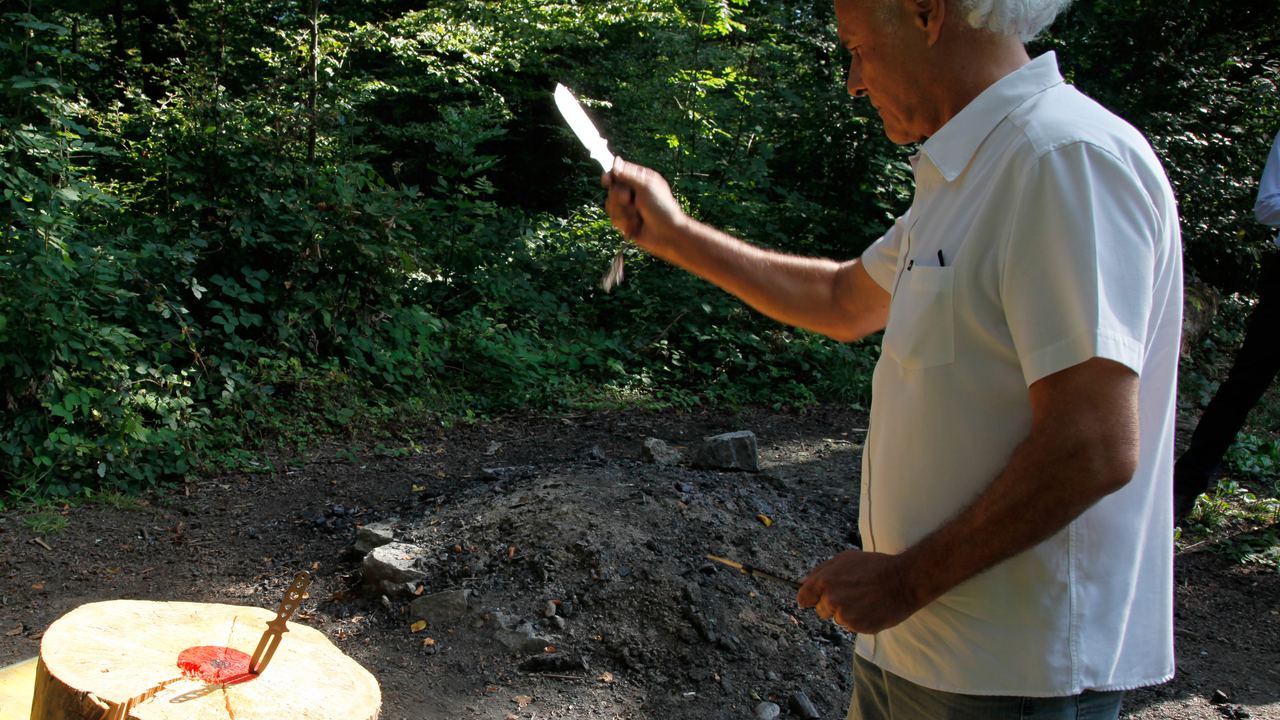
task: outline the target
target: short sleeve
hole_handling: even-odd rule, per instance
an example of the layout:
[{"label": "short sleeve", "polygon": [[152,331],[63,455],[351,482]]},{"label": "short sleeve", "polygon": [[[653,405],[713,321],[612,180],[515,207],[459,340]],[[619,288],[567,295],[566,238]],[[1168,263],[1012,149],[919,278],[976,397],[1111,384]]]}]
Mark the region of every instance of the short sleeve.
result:
[{"label": "short sleeve", "polygon": [[1261,223],[1270,227],[1280,229],[1280,135],[1276,136],[1272,146],[1262,174],[1259,180],[1259,190],[1255,205],[1255,218]]},{"label": "short sleeve", "polygon": [[1046,153],[1029,170],[1022,186],[1001,266],[1001,301],[1027,386],[1044,377],[1098,356],[1116,361],[1141,374],[1150,316],[1160,218],[1136,173],[1113,154],[1087,142],[1075,142]]},{"label": "short sleeve", "polygon": [[906,229],[910,215],[910,211],[897,219],[890,229],[863,252],[861,259],[864,268],[873,280],[887,292],[892,293],[898,258],[901,250],[901,242],[906,233]]}]

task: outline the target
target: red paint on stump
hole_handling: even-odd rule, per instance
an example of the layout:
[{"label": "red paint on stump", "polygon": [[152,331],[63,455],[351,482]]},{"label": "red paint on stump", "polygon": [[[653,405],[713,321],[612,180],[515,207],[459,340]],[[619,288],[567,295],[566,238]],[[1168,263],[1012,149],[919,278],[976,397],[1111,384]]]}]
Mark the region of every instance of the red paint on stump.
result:
[{"label": "red paint on stump", "polygon": [[248,671],[252,657],[240,650],[219,646],[195,646],[182,651],[178,656],[177,665],[185,675],[212,684],[235,684],[247,681],[257,677]]}]

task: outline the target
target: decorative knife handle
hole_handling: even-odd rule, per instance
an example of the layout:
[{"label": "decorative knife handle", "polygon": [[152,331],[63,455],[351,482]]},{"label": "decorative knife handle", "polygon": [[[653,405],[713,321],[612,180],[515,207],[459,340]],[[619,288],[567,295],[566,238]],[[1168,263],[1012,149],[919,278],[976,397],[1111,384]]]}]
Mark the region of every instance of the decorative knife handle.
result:
[{"label": "decorative knife handle", "polygon": [[304,570],[297,573],[293,582],[286,591],[277,614],[277,620],[287,621],[294,613],[299,605],[312,578],[309,572]]},{"label": "decorative knife handle", "polygon": [[299,606],[312,579],[308,571],[299,571],[295,577],[293,582],[286,591],[275,618],[267,623],[267,627],[254,652],[249,665],[249,672],[255,675],[261,674],[273,656],[281,641],[283,634],[288,631],[287,622]]}]

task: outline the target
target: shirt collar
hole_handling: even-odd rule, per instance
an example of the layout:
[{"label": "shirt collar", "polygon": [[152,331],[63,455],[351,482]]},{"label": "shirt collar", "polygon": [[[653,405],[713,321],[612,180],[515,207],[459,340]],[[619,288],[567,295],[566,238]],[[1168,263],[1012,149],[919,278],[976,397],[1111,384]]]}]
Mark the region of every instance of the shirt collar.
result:
[{"label": "shirt collar", "polygon": [[1063,81],[1058,69],[1055,52],[1050,51],[1038,57],[994,83],[973,100],[925,142],[921,149],[948,182],[954,181],[964,170],[983,141],[1002,120],[1031,97]]}]

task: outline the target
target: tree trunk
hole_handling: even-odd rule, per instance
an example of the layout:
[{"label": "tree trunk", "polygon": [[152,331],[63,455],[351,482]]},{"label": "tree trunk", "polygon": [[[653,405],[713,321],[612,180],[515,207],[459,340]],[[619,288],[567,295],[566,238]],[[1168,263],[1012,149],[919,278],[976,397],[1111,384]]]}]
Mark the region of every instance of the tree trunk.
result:
[{"label": "tree trunk", "polygon": [[317,121],[316,112],[317,90],[318,77],[317,72],[318,37],[318,16],[319,0],[312,0],[310,16],[311,25],[310,34],[310,60],[309,64],[310,76],[310,87],[308,101],[308,108],[310,112],[310,126],[308,130],[308,146],[307,161],[309,166],[313,166],[315,158],[316,128]]},{"label": "tree trunk", "polygon": [[330,718],[346,720],[376,720],[380,707],[380,690],[373,676],[345,655],[316,630],[290,622],[269,665],[258,675],[248,674],[248,662],[274,613],[260,608],[214,604],[120,600],[83,605],[52,624],[42,638],[31,720],[273,720],[293,718]]},{"label": "tree trunk", "polygon": [[157,100],[164,96],[163,80],[168,70],[167,66],[170,55],[168,41],[164,36],[164,30],[173,20],[167,0],[138,0],[140,60],[143,66],[144,94],[150,99]]}]

